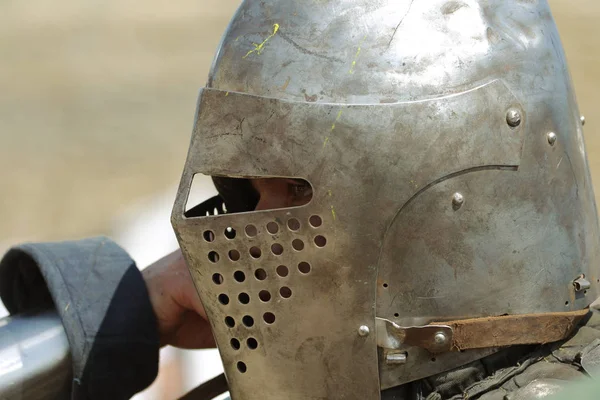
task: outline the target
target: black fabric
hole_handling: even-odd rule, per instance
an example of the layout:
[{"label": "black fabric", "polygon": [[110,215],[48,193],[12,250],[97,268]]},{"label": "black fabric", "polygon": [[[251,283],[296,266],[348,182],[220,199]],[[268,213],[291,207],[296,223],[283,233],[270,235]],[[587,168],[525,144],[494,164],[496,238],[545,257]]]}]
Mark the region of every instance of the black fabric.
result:
[{"label": "black fabric", "polygon": [[26,244],[10,249],[0,263],[0,297],[11,314],[21,313],[35,309],[55,307],[62,320],[71,348],[74,381],[72,399],[80,400],[111,399],[127,399],[146,387],[154,380],[158,372],[159,342],[157,323],[143,278],[132,259],[118,245],[106,238],[100,237],[71,242]]}]

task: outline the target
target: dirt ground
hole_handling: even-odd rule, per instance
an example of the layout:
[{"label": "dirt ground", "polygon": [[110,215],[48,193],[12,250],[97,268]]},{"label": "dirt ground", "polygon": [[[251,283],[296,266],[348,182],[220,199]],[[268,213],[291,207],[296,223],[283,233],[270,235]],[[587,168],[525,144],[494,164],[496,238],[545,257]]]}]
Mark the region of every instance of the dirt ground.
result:
[{"label": "dirt ground", "polygon": [[[174,2],[147,0],[141,3],[133,0],[64,0],[57,2],[46,0],[9,0],[0,3],[0,250],[9,243],[24,240],[49,240],[111,232],[114,220],[123,208],[135,201],[170,189],[178,181],[187,149],[198,88],[204,85],[211,59],[225,26],[238,4],[237,0],[181,0]],[[600,2],[593,0],[552,0],[552,5],[565,45],[583,113],[587,118],[586,139],[597,191],[600,187],[600,113],[597,108],[600,77]]]}]

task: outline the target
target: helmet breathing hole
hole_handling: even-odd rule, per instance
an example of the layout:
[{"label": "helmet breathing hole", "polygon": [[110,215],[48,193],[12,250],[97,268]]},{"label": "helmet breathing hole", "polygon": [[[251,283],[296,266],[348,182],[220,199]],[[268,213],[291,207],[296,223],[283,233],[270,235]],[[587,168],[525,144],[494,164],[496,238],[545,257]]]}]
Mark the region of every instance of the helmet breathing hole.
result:
[{"label": "helmet breathing hole", "polygon": [[208,242],[210,242],[214,241],[215,237],[214,232],[208,230],[203,233],[203,235],[204,239]]},{"label": "helmet breathing hole", "polygon": [[256,339],[252,337],[251,337],[247,339],[247,344],[248,348],[253,350],[257,348],[258,347],[258,343]]},{"label": "helmet breathing hole", "polygon": [[314,238],[314,242],[316,245],[316,246],[321,248],[325,246],[327,242],[325,237],[321,235],[319,235]]},{"label": "helmet breathing hole", "polygon": [[248,294],[244,292],[243,292],[238,295],[238,299],[241,304],[247,304],[250,302],[250,298]]},{"label": "helmet breathing hole", "polygon": [[250,248],[249,252],[252,258],[257,259],[261,257],[262,253],[259,247],[253,246],[255,247]]},{"label": "helmet breathing hole", "polygon": [[224,280],[222,275],[218,273],[214,273],[212,277],[213,282],[218,285],[222,284]]},{"label": "helmet breathing hole", "polygon": [[240,362],[237,363],[237,368],[240,373],[245,373],[247,371],[247,367],[245,363],[240,361]]},{"label": "helmet breathing hole", "polygon": [[263,319],[267,324],[271,324],[275,322],[275,316],[274,314],[270,312],[267,312],[263,314]]},{"label": "helmet breathing hole", "polygon": [[287,223],[288,228],[292,231],[298,231],[300,228],[300,223],[296,218],[292,218],[288,220]]},{"label": "helmet breathing hole", "polygon": [[242,318],[242,320],[243,324],[247,327],[252,327],[254,324],[254,320],[251,316],[247,315]]},{"label": "helmet breathing hole", "polygon": [[306,274],[307,274],[310,272],[311,268],[310,264],[306,262],[300,262],[298,265],[298,269],[301,273]]},{"label": "helmet breathing hole", "polygon": [[255,276],[257,280],[262,281],[266,279],[267,278],[267,274],[265,270],[261,268],[260,268],[255,271]]},{"label": "helmet breathing hole", "polygon": [[259,297],[261,301],[266,302],[270,301],[271,297],[271,296],[270,292],[266,290],[263,290],[259,292]]},{"label": "helmet breathing hole", "polygon": [[219,257],[220,258],[218,253],[214,251],[212,251],[208,253],[208,258],[211,262],[215,263],[219,261]]},{"label": "helmet breathing hole", "polygon": [[229,297],[225,294],[221,293],[218,297],[219,302],[223,305],[225,305],[229,304]]},{"label": "helmet breathing hole", "polygon": [[322,225],[322,221],[321,217],[317,215],[314,215],[309,218],[309,224],[314,228],[320,227]]},{"label": "helmet breathing hole", "polygon": [[235,350],[239,350],[241,346],[239,340],[235,338],[232,338],[230,341],[231,347]]},{"label": "helmet breathing hole", "polygon": [[298,239],[294,239],[292,242],[292,248],[293,246],[294,250],[299,251],[303,250],[304,246],[304,242],[302,240]]},{"label": "helmet breathing hole", "polygon": [[229,257],[231,261],[238,261],[240,258],[240,252],[234,249],[228,252]]},{"label": "helmet breathing hole", "polygon": [[275,222],[271,221],[273,222],[269,222],[266,227],[268,232],[271,234],[276,234],[279,230],[279,225]]},{"label": "helmet breathing hole", "polygon": [[287,298],[291,297],[292,293],[292,290],[288,287],[285,286],[280,288],[280,293],[281,297],[286,298]]},{"label": "helmet breathing hole", "polygon": [[234,278],[237,282],[241,282],[240,283],[245,281],[245,276],[244,272],[238,270],[234,272]]},{"label": "helmet breathing hole", "polygon": [[289,272],[288,268],[286,266],[282,265],[279,265],[276,270],[277,274],[281,277],[285,277],[288,276]]},{"label": "helmet breathing hole", "polygon": [[388,288],[388,284],[387,283],[383,283],[383,287],[386,288]]},{"label": "helmet breathing hole", "polygon": [[225,237],[228,239],[234,239],[236,236],[236,230],[231,227],[227,227],[224,232]]},{"label": "helmet breathing hole", "polygon": [[225,319],[225,323],[229,328],[233,328],[235,325],[235,321],[231,316],[227,316]]},{"label": "helmet breathing hole", "polygon": [[399,313],[394,313],[394,317],[397,317],[395,318],[399,317]]},{"label": "helmet breathing hole", "polygon": [[258,234],[257,229],[254,225],[250,224],[245,227],[245,232],[248,237],[254,237]]},{"label": "helmet breathing hole", "polygon": [[282,245],[278,243],[276,243],[271,246],[271,250],[274,255],[280,255],[282,254],[284,250]]}]

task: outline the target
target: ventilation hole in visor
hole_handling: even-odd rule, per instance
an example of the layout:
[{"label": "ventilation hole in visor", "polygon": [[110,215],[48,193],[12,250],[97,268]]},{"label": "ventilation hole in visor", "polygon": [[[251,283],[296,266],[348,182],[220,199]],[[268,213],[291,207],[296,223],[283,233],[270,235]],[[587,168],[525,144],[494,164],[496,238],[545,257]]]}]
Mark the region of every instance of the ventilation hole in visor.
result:
[{"label": "ventilation hole in visor", "polygon": [[292,231],[298,231],[300,228],[300,223],[296,218],[292,218],[288,220],[287,224],[288,228]]},{"label": "ventilation hole in visor", "polygon": [[257,280],[262,281],[266,279],[267,278],[267,274],[265,270],[261,268],[260,268],[255,271],[255,276]]},{"label": "ventilation hole in visor", "polygon": [[212,279],[215,284],[219,285],[223,283],[224,279],[222,275],[218,273],[214,273],[216,274],[213,274]]},{"label": "ventilation hole in visor", "polygon": [[291,297],[292,293],[291,289],[289,287],[285,287],[285,286],[280,288],[280,293],[281,297],[286,298],[286,299]]},{"label": "ventilation hole in visor", "polygon": [[266,227],[268,232],[271,234],[276,234],[279,230],[279,225],[275,222],[269,222]]},{"label": "ventilation hole in visor", "polygon": [[298,265],[298,269],[301,273],[306,274],[307,274],[310,272],[311,268],[310,264],[306,262],[300,262]]},{"label": "ventilation hole in visor", "polygon": [[287,267],[283,265],[279,265],[276,270],[277,274],[281,277],[286,277],[289,273],[289,271]]},{"label": "ventilation hole in visor", "polygon": [[263,320],[268,324],[273,324],[275,321],[275,316],[274,314],[270,312],[267,312],[263,314]]},{"label": "ventilation hole in visor", "polygon": [[218,253],[214,251],[212,251],[208,253],[208,258],[211,262],[215,263],[219,261],[220,258]]},{"label": "ventilation hole in visor", "polygon": [[296,251],[300,251],[304,249],[304,243],[302,240],[298,239],[294,239],[292,242],[292,246]]},{"label": "ventilation hole in visor", "polygon": [[238,299],[241,304],[247,304],[250,302],[250,298],[248,294],[243,292],[238,295]]},{"label": "ventilation hole in visor", "polygon": [[322,225],[322,221],[321,217],[317,215],[312,215],[309,220],[309,224],[314,228],[320,227]]},{"label": "ventilation hole in visor", "polygon": [[231,346],[234,350],[238,350],[240,349],[241,345],[238,339],[234,338],[233,337],[230,341]]},{"label": "ventilation hole in visor", "polygon": [[251,337],[249,338],[248,338],[246,343],[247,343],[248,348],[253,350],[257,348],[258,347],[258,343],[256,339],[252,337]]},{"label": "ventilation hole in visor", "polygon": [[240,373],[245,373],[247,371],[247,367],[245,363],[240,361],[240,362],[237,363],[237,368]]},{"label": "ventilation hole in visor", "polygon": [[227,227],[224,232],[224,236],[228,239],[234,239],[236,236],[236,230],[231,227]]},{"label": "ventilation hole in visor", "polygon": [[278,255],[278,256],[282,254],[284,250],[282,245],[278,243],[276,243],[271,246],[271,250],[274,255]]},{"label": "ventilation hole in visor", "polygon": [[234,278],[237,282],[241,282],[240,283],[245,281],[245,276],[244,272],[240,271],[235,271],[234,274]]},{"label": "ventilation hole in visor", "polygon": [[317,247],[321,248],[325,246],[327,241],[325,237],[321,235],[314,237],[314,243],[315,243]]},{"label": "ventilation hole in visor", "polygon": [[245,232],[247,236],[251,238],[257,236],[258,232],[256,227],[254,225],[250,224],[245,227]]},{"label": "ventilation hole in visor", "polygon": [[235,326],[235,321],[231,316],[227,316],[225,319],[225,324],[230,328],[236,327]]},{"label": "ventilation hole in visor", "polygon": [[262,253],[260,249],[260,248],[253,246],[255,247],[250,248],[249,252],[252,258],[257,259],[261,257]]},{"label": "ventilation hole in visor", "polygon": [[220,294],[218,297],[219,302],[223,305],[228,305],[229,303],[229,297],[225,294]]},{"label": "ventilation hole in visor", "polygon": [[394,317],[398,318],[399,317],[399,313],[394,313]]},{"label": "ventilation hole in visor", "polygon": [[232,261],[238,261],[240,258],[240,252],[234,249],[228,252],[229,258]]},{"label": "ventilation hole in visor", "polygon": [[270,301],[271,297],[271,295],[269,291],[265,290],[261,290],[259,293],[259,297],[261,301],[266,302]]},{"label": "ventilation hole in visor", "polygon": [[242,320],[243,324],[247,327],[252,327],[254,324],[254,320],[251,316],[247,315],[242,318]]},{"label": "ventilation hole in visor", "polygon": [[208,230],[203,233],[203,238],[204,236],[205,241],[209,242],[213,242],[215,238],[214,232],[209,230]]}]

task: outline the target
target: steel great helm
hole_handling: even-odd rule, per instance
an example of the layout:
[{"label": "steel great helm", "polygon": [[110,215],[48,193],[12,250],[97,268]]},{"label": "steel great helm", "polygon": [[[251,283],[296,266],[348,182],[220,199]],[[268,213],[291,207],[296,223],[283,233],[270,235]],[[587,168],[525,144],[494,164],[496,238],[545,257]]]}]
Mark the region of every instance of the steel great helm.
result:
[{"label": "steel great helm", "polygon": [[[206,89],[201,90],[190,149],[171,220],[215,334],[233,399],[379,399],[380,391],[457,367],[509,345],[557,341],[567,336],[598,295],[598,223],[579,114],[559,37],[547,1],[284,0],[244,1],[233,18],[215,58]],[[232,178],[290,177],[308,180],[314,191],[310,204],[300,207],[251,213],[247,181],[242,180],[238,191]],[[234,208],[244,213],[224,213],[220,199],[211,199],[208,210],[219,209],[219,213],[185,214],[187,197],[195,173],[214,176],[221,188],[226,187],[225,204],[242,199]]]}]

